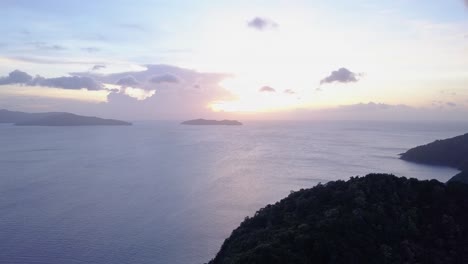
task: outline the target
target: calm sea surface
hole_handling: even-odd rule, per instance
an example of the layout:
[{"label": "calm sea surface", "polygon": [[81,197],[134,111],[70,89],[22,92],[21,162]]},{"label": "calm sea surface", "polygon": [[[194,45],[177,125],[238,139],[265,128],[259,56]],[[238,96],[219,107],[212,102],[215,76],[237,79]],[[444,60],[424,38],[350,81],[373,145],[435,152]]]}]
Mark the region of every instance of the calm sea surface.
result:
[{"label": "calm sea surface", "polygon": [[71,264],[77,263],[106,264],[131,263],[136,264],[157,263],[204,263],[213,257],[226,237],[247,215],[253,215],[255,211],[288,195],[290,191],[314,186],[319,183],[375,172],[386,172],[408,177],[445,181],[458,172],[454,169],[414,164],[398,160],[398,154],[414,146],[468,132],[468,124],[446,123],[325,122],[249,122],[239,127],[216,127],[182,126],[175,122],[142,122],[130,127],[17,127],[10,125],[0,125],[0,263]]}]

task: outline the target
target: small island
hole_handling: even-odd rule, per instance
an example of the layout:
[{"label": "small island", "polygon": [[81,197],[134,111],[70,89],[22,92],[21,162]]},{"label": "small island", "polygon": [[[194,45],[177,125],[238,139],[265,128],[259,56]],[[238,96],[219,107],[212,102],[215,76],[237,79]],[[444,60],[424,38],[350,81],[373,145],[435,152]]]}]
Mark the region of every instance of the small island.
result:
[{"label": "small island", "polygon": [[32,113],[16,112],[5,110],[0,110],[0,123],[11,123],[17,126],[128,126],[133,124],[128,122],[118,120],[110,119],[106,119],[95,117],[83,116],[70,113],[60,112],[38,113]]},{"label": "small island", "polygon": [[430,165],[447,166],[461,170],[462,172],[453,177],[450,181],[458,181],[468,183],[468,133],[463,135],[443,140],[437,140],[429,144],[413,148],[404,153],[400,154],[400,159],[407,161]]},{"label": "small island", "polygon": [[216,120],[196,119],[195,120],[191,120],[185,121],[180,124],[185,125],[216,125],[233,126],[237,126],[242,125],[242,123],[236,120],[219,120],[221,121]]}]

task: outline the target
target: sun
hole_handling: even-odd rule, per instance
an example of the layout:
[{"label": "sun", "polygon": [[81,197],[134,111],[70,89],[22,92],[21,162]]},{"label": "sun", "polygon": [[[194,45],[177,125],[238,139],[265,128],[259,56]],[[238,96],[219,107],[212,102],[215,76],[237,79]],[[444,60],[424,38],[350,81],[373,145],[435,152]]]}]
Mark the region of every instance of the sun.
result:
[{"label": "sun", "polygon": [[285,110],[299,107],[302,103],[302,101],[298,95],[290,89],[285,90],[272,88],[267,91],[262,91],[261,87],[267,86],[258,81],[247,78],[235,77],[227,79],[220,83],[221,86],[232,93],[236,99],[228,100],[215,101],[209,104],[209,108],[216,112],[245,112],[249,113],[270,112]]}]

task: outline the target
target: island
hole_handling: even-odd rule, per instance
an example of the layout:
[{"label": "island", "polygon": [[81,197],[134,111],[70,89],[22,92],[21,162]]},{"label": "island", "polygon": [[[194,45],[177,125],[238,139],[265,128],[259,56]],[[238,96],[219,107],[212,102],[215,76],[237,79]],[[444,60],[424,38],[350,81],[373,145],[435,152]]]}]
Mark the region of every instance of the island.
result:
[{"label": "island", "polygon": [[30,120],[47,117],[48,116],[57,114],[61,114],[61,112],[36,113],[28,113],[16,111],[11,111],[4,109],[0,109],[0,123],[15,124],[13,123],[24,122]]},{"label": "island", "polygon": [[195,120],[191,120],[185,121],[180,124],[185,125],[216,125],[233,126],[237,126],[242,125],[242,123],[236,120],[219,120],[221,121],[216,120],[196,119]]},{"label": "island", "polygon": [[461,170],[461,173],[453,177],[450,181],[459,181],[468,183],[468,133],[463,135],[443,140],[437,140],[431,143],[413,148],[404,153],[400,154],[400,158],[407,161],[430,165],[449,166]]},{"label": "island", "polygon": [[128,122],[118,120],[98,118],[98,117],[83,116],[70,113],[60,112],[36,113],[31,113],[17,112],[5,110],[0,110],[0,123],[11,123],[17,126],[128,126],[133,124]]},{"label": "island", "polygon": [[299,264],[322,263],[358,263],[362,264],[381,263],[465,263],[468,258],[468,185],[457,183],[444,184],[435,180],[425,181],[414,179],[400,178],[386,174],[371,174],[364,177],[353,177],[347,181],[336,181],[291,193],[287,198],[257,211],[253,217],[247,217],[222,245],[219,252],[208,264],[277,264],[284,263]]}]

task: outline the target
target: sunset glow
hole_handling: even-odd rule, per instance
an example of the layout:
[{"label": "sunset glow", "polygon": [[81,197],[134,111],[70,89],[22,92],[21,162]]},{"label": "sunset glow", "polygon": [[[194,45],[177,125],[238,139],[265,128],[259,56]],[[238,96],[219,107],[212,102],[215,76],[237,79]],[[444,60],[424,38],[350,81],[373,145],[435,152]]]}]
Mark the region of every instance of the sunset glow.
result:
[{"label": "sunset glow", "polygon": [[[182,118],[188,115],[219,115],[224,112],[251,114],[262,120],[264,113],[335,109],[341,106],[374,103],[388,105],[390,110],[399,105],[416,112],[426,109],[442,115],[447,112],[468,113],[468,69],[467,10],[462,0],[441,1],[389,1],[349,3],[341,0],[336,3],[326,1],[260,2],[177,3],[165,4],[165,11],[160,11],[154,3],[133,4],[118,24],[112,22],[121,11],[119,5],[109,6],[101,1],[93,11],[76,3],[67,4],[53,1],[54,10],[45,9],[38,4],[8,3],[0,12],[10,22],[8,26],[0,26],[6,40],[0,43],[0,86],[0,104],[14,99],[18,110],[32,106],[24,103],[26,97],[38,97],[34,102],[51,110],[58,110],[65,105],[60,99],[76,101],[72,109],[91,113],[96,110],[85,105],[99,103],[98,108],[110,113],[120,113],[119,109],[132,109],[125,113],[130,118],[164,119],[168,116]],[[91,15],[86,25],[68,18],[73,14],[57,13],[57,10],[79,10],[93,13],[100,8],[108,10],[105,15]],[[19,20],[20,14],[27,14],[34,9],[37,17],[30,21]],[[177,9],[180,19],[175,20],[169,14]],[[65,28],[78,26],[71,37]],[[287,118],[305,118],[291,115]]]}]

